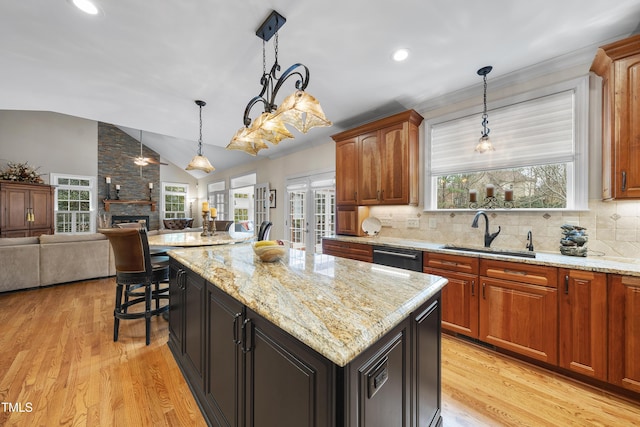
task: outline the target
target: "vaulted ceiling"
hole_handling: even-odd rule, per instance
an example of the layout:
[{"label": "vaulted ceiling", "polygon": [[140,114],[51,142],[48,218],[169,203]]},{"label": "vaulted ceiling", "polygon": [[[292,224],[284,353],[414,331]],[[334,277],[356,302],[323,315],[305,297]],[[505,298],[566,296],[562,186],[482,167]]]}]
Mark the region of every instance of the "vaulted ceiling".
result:
[{"label": "vaulted ceiling", "polygon": [[[224,149],[237,129],[241,127],[244,110],[250,99],[259,93],[262,70],[262,42],[254,32],[272,10],[276,10],[288,20],[279,33],[279,63],[285,68],[299,61],[309,67],[311,76],[307,91],[318,99],[334,127],[313,129],[304,135],[294,131],[296,138],[260,152],[257,157],[276,156],[330,140],[328,136],[349,127],[415,106],[431,98],[474,85],[482,86],[476,70],[488,64],[495,68],[488,78],[494,78],[567,53],[624,37],[638,30],[640,19],[640,0],[540,0],[533,2],[506,0],[477,1],[465,0],[398,0],[394,1],[344,0],[303,1],[297,0],[247,0],[239,1],[203,0],[122,1],[96,0],[101,12],[96,17],[83,14],[67,0],[4,1],[0,6],[0,109],[51,111],[114,124],[137,138],[141,128],[145,145],[183,169],[197,150],[198,128],[198,108],[193,101],[200,98],[208,103],[203,110],[203,151],[219,171],[256,158],[242,152]],[[391,59],[392,51],[401,47],[411,50],[408,60],[398,63]],[[273,62],[273,40],[267,44],[267,69]],[[292,80],[282,89],[283,97],[293,91]],[[259,104],[252,111],[252,119],[261,113]],[[192,173],[197,179],[205,175],[197,171]]]}]

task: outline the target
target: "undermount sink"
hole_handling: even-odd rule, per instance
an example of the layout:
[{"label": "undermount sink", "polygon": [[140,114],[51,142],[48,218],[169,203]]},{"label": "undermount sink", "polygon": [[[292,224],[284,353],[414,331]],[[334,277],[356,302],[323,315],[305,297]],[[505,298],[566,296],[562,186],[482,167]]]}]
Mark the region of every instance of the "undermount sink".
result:
[{"label": "undermount sink", "polygon": [[505,249],[500,249],[483,247],[467,246],[463,246],[451,244],[446,244],[442,246],[442,249],[455,250],[460,251],[485,253],[499,255],[503,255],[520,257],[531,258],[536,258],[536,253],[532,251],[511,250]]}]

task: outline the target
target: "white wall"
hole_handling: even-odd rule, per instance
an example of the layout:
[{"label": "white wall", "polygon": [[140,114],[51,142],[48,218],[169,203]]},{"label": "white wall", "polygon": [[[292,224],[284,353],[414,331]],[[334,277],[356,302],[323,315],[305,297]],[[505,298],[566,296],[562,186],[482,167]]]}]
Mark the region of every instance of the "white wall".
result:
[{"label": "white wall", "polygon": [[49,173],[61,173],[77,175],[96,176],[98,164],[97,159],[97,122],[52,112],[14,111],[1,110],[0,115],[0,168],[4,169],[8,161],[22,163],[26,162],[33,167],[39,167],[38,171],[46,183],[49,183]]},{"label": "white wall", "polygon": [[[270,237],[274,239],[280,239],[284,237],[284,222],[285,218],[284,199],[284,185],[286,178],[316,171],[322,171],[335,170],[335,145],[332,139],[312,145],[309,149],[303,150],[284,156],[272,159],[263,159],[225,171],[215,172],[199,181],[199,197],[198,202],[202,202],[206,197],[207,184],[225,179],[228,190],[229,186],[229,178],[253,172],[257,174],[257,184],[268,182],[271,189],[276,189],[276,208],[270,210],[270,218],[273,224]],[[280,142],[295,144],[296,140]]]}]

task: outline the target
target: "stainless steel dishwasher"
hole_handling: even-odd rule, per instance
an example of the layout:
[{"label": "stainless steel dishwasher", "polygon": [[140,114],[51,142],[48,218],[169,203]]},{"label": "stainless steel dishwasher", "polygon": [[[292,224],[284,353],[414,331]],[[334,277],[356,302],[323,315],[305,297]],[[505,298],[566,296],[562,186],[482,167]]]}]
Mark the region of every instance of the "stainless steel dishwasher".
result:
[{"label": "stainless steel dishwasher", "polygon": [[423,272],[423,252],[419,250],[405,249],[382,246],[374,246],[373,251],[373,263],[392,267],[396,267],[408,270]]}]

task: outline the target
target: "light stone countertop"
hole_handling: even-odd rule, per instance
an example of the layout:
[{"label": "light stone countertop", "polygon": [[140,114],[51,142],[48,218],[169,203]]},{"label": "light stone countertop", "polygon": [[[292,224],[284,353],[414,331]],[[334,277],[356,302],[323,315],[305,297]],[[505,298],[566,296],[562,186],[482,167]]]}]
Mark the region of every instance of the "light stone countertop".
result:
[{"label": "light stone countertop", "polygon": [[344,366],[393,328],[446,285],[447,280],[438,276],[414,272],[320,254],[312,254],[292,249],[282,260],[272,263],[262,263],[254,253],[250,243],[232,245],[173,249],[168,254],[246,306],[321,354],[339,366]]},{"label": "light stone countertop", "polygon": [[201,237],[202,231],[190,232],[169,233],[152,235],[148,237],[148,242],[150,246],[168,246],[191,247],[215,245],[224,245],[248,241],[255,238],[252,232],[249,236],[238,233],[234,234],[224,231],[219,231],[214,233],[210,236]]},{"label": "light stone countertop", "polygon": [[327,238],[333,240],[374,245],[420,250],[428,252],[433,252],[469,256],[481,258],[518,262],[522,263],[557,267],[616,274],[640,277],[640,260],[635,258],[608,257],[598,256],[576,257],[563,255],[556,253],[536,252],[536,258],[529,258],[480,252],[461,251],[443,248],[444,244],[424,241],[380,236],[372,237],[354,237],[341,235]]}]

